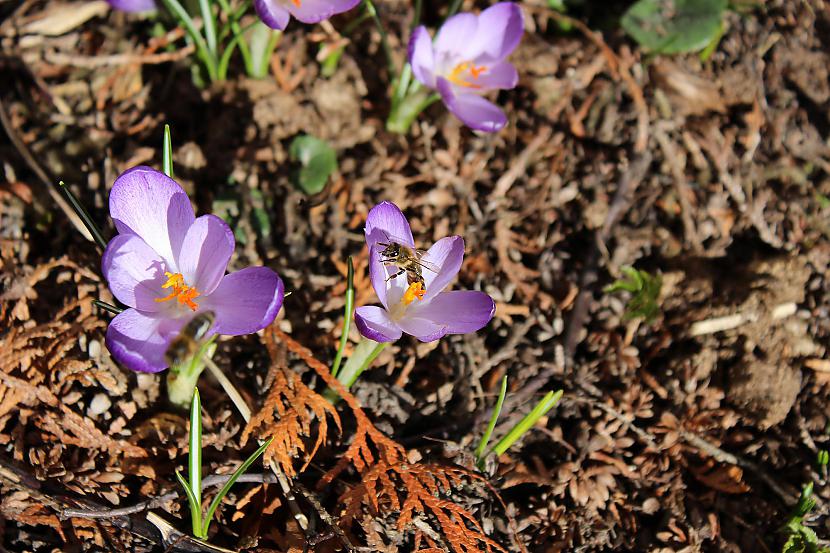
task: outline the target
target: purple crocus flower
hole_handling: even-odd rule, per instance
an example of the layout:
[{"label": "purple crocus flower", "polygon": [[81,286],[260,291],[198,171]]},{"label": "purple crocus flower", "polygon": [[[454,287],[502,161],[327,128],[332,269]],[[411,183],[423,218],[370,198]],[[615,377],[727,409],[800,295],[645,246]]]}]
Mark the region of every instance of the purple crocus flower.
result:
[{"label": "purple crocus flower", "polygon": [[157,6],[156,5],[155,0],[107,0],[111,7],[119,11],[132,12],[143,12],[155,10]]},{"label": "purple crocus flower", "polygon": [[437,90],[448,109],[466,125],[476,130],[494,132],[504,127],[507,120],[505,114],[498,106],[483,98],[482,94],[495,89],[513,89],[519,80],[515,67],[504,59],[517,47],[523,33],[524,24],[521,10],[517,3],[503,2],[489,7],[478,15],[470,13],[461,13],[449,18],[441,28],[434,43],[424,25],[417,27],[410,38],[408,58],[416,79],[428,88]]},{"label": "purple crocus flower", "polygon": [[292,16],[304,23],[317,23],[334,15],[348,11],[359,4],[361,0],[254,0],[254,6],[257,13],[263,22],[273,29],[284,30]]},{"label": "purple crocus flower", "polygon": [[140,166],[126,171],[116,179],[109,197],[110,214],[119,233],[109,242],[102,259],[103,273],[114,296],[129,308],[112,319],[106,334],[106,344],[115,359],[132,370],[143,372],[157,372],[166,368],[165,353],[171,341],[183,326],[197,314],[212,311],[216,319],[208,334],[241,335],[258,331],[273,322],[282,304],[284,291],[283,282],[274,271],[265,267],[251,267],[226,275],[225,271],[235,247],[234,233],[223,220],[213,214],[196,217],[186,193],[175,181],[158,171]]},{"label": "purple crocus flower", "polygon": [[434,341],[448,334],[462,334],[479,330],[491,320],[495,311],[495,305],[490,295],[477,291],[444,291],[460,270],[464,253],[464,240],[459,236],[445,237],[438,241],[421,257],[423,284],[412,279],[395,265],[384,264],[382,252],[392,244],[397,244],[415,252],[415,247],[412,233],[406,218],[397,206],[389,202],[382,202],[373,208],[368,215],[365,228],[365,233],[370,258],[369,269],[371,281],[382,306],[362,306],[355,310],[355,324],[363,336],[378,342],[396,341],[405,332],[424,342]]}]

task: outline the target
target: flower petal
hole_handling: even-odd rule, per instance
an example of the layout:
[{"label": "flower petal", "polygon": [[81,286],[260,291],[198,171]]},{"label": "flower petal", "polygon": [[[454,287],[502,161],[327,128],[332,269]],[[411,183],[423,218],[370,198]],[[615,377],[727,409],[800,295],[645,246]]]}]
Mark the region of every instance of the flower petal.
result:
[{"label": "flower petal", "polygon": [[211,294],[219,284],[226,271],[228,263],[235,247],[235,241],[233,233],[229,226],[220,218],[214,215],[204,215],[197,218],[187,231],[178,256],[177,263],[179,271],[188,285],[196,287],[203,296]]},{"label": "flower petal", "polygon": [[457,63],[471,59],[467,54],[471,38],[475,35],[478,25],[478,15],[464,12],[453,16],[447,19],[439,31],[434,44],[434,50],[438,57],[446,58],[451,63]]},{"label": "flower petal", "polygon": [[423,264],[439,269],[437,273],[424,267],[422,271],[426,288],[426,293],[421,301],[425,303],[442,292],[457,275],[462,265],[465,247],[463,238],[459,236],[453,236],[440,239],[422,257]]},{"label": "flower petal", "polygon": [[514,89],[518,82],[518,73],[514,66],[509,62],[503,61],[488,66],[486,71],[478,76],[474,82],[484,90],[501,89]]},{"label": "flower petal", "polygon": [[499,107],[478,95],[466,93],[456,94],[450,82],[440,76],[437,80],[438,90],[446,107],[466,125],[472,129],[487,132],[496,132],[506,125],[507,119],[504,113]]},{"label": "flower petal", "polygon": [[387,311],[379,306],[362,306],[355,309],[355,324],[362,336],[377,342],[389,342],[394,341],[401,337],[402,333],[400,328],[391,319]]},{"label": "flower petal", "polygon": [[387,201],[383,201],[372,208],[367,216],[365,231],[367,243],[370,249],[379,242],[386,243],[392,241],[402,244],[411,248],[415,248],[414,240],[410,226],[405,216],[395,204]]},{"label": "flower petal", "polygon": [[490,64],[502,60],[514,51],[521,39],[524,29],[524,21],[521,9],[517,3],[509,2],[500,2],[486,9],[478,17],[478,25],[474,35],[466,37],[469,45],[468,50],[470,56],[475,58],[476,63]]},{"label": "flower petal", "polygon": [[282,305],[284,293],[284,284],[275,271],[265,267],[249,267],[224,276],[216,289],[208,296],[202,297],[199,306],[200,310],[213,310],[217,316],[213,329],[216,333],[228,335],[241,335],[255,332],[264,328],[272,323]]},{"label": "flower petal", "polygon": [[258,15],[265,25],[273,29],[284,30],[287,26],[290,20],[290,14],[278,0],[254,0],[254,7]]},{"label": "flower petal", "polygon": [[422,25],[416,28],[413,32],[408,45],[408,59],[411,65],[413,73],[416,79],[426,86],[434,89],[436,85],[435,81],[434,68],[435,63],[432,40],[425,26]]},{"label": "flower petal", "polygon": [[133,371],[154,373],[165,369],[168,365],[164,356],[171,339],[187,321],[187,318],[172,319],[133,309],[128,309],[118,315],[110,322],[106,335],[105,342],[114,359]]},{"label": "flower petal", "polygon": [[448,325],[424,318],[412,316],[408,314],[397,322],[403,331],[415,337],[422,342],[431,342],[439,339],[448,333]]},{"label": "flower petal", "polygon": [[127,12],[142,12],[151,11],[156,9],[156,5],[154,0],[107,0],[111,7],[117,10]]},{"label": "flower petal", "polygon": [[160,256],[138,236],[134,234],[118,234],[110,241],[102,257],[102,271],[114,296],[124,304],[144,311],[153,312],[159,311],[162,305],[154,300],[166,295],[162,287],[166,280],[164,273],[166,268]]},{"label": "flower petal", "polygon": [[336,14],[350,10],[358,4],[361,0],[292,0],[284,5],[296,19],[305,23],[316,23],[329,18]]},{"label": "flower petal", "polygon": [[492,318],[495,312],[495,305],[493,299],[484,292],[477,291],[462,290],[441,293],[425,304],[413,305],[407,311],[405,318],[411,316],[416,319],[427,319],[438,325],[445,327],[447,334],[462,334],[477,331],[486,325]]},{"label": "flower petal", "polygon": [[185,192],[177,183],[162,173],[147,167],[139,166],[122,173],[116,180],[112,188],[109,200],[110,214],[119,233],[132,233],[140,237],[168,263],[168,270],[176,268],[175,261],[186,233],[195,219],[193,209]]}]

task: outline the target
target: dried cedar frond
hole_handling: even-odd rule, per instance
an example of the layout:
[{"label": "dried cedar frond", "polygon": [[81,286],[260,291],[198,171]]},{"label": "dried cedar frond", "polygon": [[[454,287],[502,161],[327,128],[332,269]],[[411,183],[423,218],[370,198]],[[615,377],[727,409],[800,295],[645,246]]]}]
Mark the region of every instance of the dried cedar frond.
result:
[{"label": "dried cedar frond", "polygon": [[[330,483],[348,467],[352,465],[361,477],[361,483],[353,487],[340,498],[344,508],[341,519],[346,525],[359,520],[362,508],[366,507],[376,516],[382,508],[399,512],[397,526],[399,531],[414,530],[414,520],[422,516],[434,524],[435,536],[440,536],[450,550],[458,553],[507,552],[504,548],[486,535],[481,525],[467,508],[451,500],[450,496],[472,480],[484,481],[480,477],[463,469],[443,466],[408,462],[405,449],[374,426],[354,396],[330,373],[329,368],[314,357],[310,351],[272,325],[267,341],[278,340],[299,357],[332,389],[336,391],[351,410],[357,424],[355,437],[335,467],[323,476],[320,482],[321,487]],[[429,542],[426,551],[439,550]]]},{"label": "dried cedar frond", "polygon": [[[314,456],[319,447],[325,442],[328,431],[328,416],[334,421],[339,431],[341,427],[339,415],[332,404],[307,386],[297,374],[287,366],[285,348],[274,340],[272,334],[266,334],[265,344],[272,361],[268,378],[272,383],[262,409],[253,416],[243,432],[242,439],[243,445],[252,434],[262,439],[274,438],[264,454],[266,463],[276,461],[288,477],[294,477],[297,473],[293,463],[295,458],[302,454],[306,457],[305,464],[298,472],[302,472]],[[317,432],[313,445],[309,452],[304,438],[311,437],[313,432]],[[316,428],[312,428],[315,417],[317,421]]]}]

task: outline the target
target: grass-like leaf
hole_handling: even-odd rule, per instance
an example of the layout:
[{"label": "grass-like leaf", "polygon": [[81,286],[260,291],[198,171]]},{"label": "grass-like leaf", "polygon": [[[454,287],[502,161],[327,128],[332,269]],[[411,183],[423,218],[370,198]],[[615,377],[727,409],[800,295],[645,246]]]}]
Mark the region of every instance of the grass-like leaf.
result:
[{"label": "grass-like leaf", "polygon": [[218,493],[211,503],[205,516],[203,522],[203,529],[204,537],[207,536],[209,527],[215,512],[222,500],[227,494],[232,486],[247,469],[258,459],[271,443],[273,438],[263,442],[263,443],[245,462],[236,469],[229,479]]},{"label": "grass-like leaf", "polygon": [[505,375],[502,380],[499,396],[493,410],[490,420],[486,429],[475,452],[476,462],[479,469],[483,469],[484,454],[497,422],[500,415],[507,391],[507,376]]}]

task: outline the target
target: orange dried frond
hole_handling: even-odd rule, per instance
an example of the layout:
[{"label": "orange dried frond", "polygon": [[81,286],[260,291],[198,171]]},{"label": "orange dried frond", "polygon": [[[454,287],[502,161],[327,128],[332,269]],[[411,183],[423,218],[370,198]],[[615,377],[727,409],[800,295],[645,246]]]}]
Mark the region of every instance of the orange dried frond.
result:
[{"label": "orange dried frond", "polygon": [[[265,462],[276,461],[288,477],[294,477],[298,472],[294,467],[294,459],[300,455],[305,455],[305,463],[299,472],[305,469],[327,437],[329,416],[340,431],[341,427],[339,415],[334,407],[330,402],[307,386],[298,375],[287,366],[285,347],[274,340],[272,334],[265,334],[265,344],[272,361],[269,376],[271,385],[263,408],[253,416],[243,432],[242,439],[244,444],[252,434],[262,439],[274,438],[264,454]],[[313,443],[309,449],[305,439],[310,438],[316,433]]]},{"label": "orange dried frond", "polygon": [[[447,499],[471,481],[486,483],[481,477],[460,468],[408,463],[405,448],[380,431],[370,420],[355,397],[331,374],[327,366],[315,358],[309,350],[272,325],[267,341],[278,340],[299,357],[332,389],[337,392],[355,417],[357,425],[354,439],[335,467],[321,478],[320,487],[326,486],[351,465],[360,474],[361,482],[347,491],[341,498],[344,509],[340,520],[346,525],[362,520],[363,507],[367,507],[375,516],[384,513],[398,513],[397,527],[401,531],[414,529],[413,521],[422,516],[424,521],[434,524],[435,535],[441,537],[449,549],[457,553],[506,553],[505,549],[486,535],[481,525],[466,507]],[[441,551],[437,544],[428,539],[426,551]]]}]

